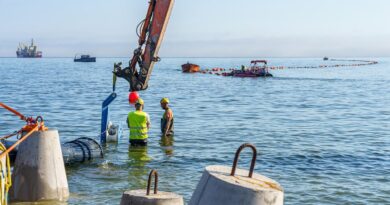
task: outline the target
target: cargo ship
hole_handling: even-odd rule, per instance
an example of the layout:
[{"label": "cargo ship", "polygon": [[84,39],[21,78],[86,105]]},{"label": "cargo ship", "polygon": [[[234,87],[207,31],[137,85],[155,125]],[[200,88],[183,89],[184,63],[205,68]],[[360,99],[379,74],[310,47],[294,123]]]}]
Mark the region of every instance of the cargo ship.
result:
[{"label": "cargo ship", "polygon": [[34,40],[32,38],[31,43],[31,44],[32,45],[28,46],[22,43],[19,43],[19,46],[16,52],[18,58],[41,58],[42,56],[42,52],[37,50],[37,46],[34,44]]}]

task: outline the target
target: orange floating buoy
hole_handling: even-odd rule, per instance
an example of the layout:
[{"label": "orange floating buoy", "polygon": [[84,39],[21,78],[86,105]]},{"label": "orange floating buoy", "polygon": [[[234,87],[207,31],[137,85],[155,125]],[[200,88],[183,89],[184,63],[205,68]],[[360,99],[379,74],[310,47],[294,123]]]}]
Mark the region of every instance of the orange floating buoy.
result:
[{"label": "orange floating buoy", "polygon": [[139,98],[139,94],[135,91],[129,93],[129,98],[128,96],[129,100],[128,98],[130,104],[135,104],[136,102]]}]

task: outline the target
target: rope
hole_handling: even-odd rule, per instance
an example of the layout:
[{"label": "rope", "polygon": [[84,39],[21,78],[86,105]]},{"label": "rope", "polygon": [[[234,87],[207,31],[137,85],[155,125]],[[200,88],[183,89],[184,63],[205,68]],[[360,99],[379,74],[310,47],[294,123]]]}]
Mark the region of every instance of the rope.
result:
[{"label": "rope", "polygon": [[[11,174],[10,163],[10,159],[8,154],[6,155],[5,164],[3,164],[3,160],[4,159],[0,158],[0,189],[1,187],[0,194],[0,204],[5,205],[7,205],[8,191],[12,184]],[[4,152],[3,153],[6,151],[6,147],[0,142],[0,152]]]},{"label": "rope", "polygon": [[17,111],[1,102],[0,103],[0,107],[2,107],[6,109],[16,115],[20,117],[21,120],[26,120],[27,118],[23,115]]},{"label": "rope", "polygon": [[17,146],[22,142],[26,140],[32,133],[39,130],[39,126],[37,123],[27,134],[23,136],[11,146],[6,150],[0,154],[0,159],[4,158],[4,157],[8,156],[9,153]]},{"label": "rope", "polygon": [[15,132],[0,138],[0,140],[8,139],[9,138],[16,135],[20,134],[22,131],[22,129],[18,131],[15,131]]}]

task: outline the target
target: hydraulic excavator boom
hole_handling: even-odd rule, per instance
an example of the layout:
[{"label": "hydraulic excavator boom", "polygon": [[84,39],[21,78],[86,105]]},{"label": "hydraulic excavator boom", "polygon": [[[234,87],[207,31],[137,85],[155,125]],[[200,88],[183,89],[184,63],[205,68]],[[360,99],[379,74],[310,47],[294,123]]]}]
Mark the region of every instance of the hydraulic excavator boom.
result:
[{"label": "hydraulic excavator boom", "polygon": [[[114,69],[113,73],[118,77],[126,78],[130,85],[130,91],[138,91],[147,89],[151,73],[155,62],[159,61],[159,57],[157,56],[169,19],[174,2],[174,0],[150,0],[146,18],[137,26],[137,34],[139,37],[138,48],[134,50],[134,54],[129,63],[129,66],[123,69],[121,67],[121,63],[114,64]],[[137,64],[139,68],[137,71]]]}]

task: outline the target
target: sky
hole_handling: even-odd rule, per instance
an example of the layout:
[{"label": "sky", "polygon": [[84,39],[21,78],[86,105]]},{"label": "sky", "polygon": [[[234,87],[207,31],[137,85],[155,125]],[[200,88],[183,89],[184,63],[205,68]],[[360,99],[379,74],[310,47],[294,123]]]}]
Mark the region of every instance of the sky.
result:
[{"label": "sky", "polygon": [[[390,57],[390,0],[238,0],[176,0],[159,56],[164,57],[321,57],[325,56],[338,57]],[[0,57],[14,57],[19,42],[29,42],[33,37],[45,57],[72,57],[77,53],[87,53],[100,57],[129,57],[137,46],[136,26],[145,16],[149,0],[21,0],[0,0]]]}]

